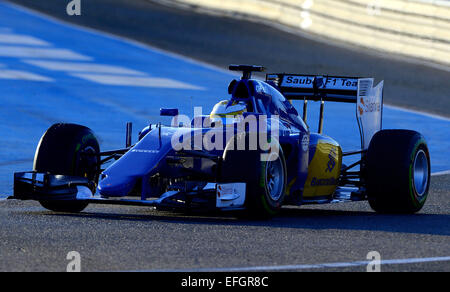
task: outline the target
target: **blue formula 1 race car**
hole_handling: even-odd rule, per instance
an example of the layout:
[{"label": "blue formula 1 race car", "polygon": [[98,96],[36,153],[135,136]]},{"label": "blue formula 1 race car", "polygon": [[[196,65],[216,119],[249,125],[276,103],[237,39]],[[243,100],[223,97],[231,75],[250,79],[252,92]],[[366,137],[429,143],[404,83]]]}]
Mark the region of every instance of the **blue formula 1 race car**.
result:
[{"label": "blue formula 1 race car", "polygon": [[[131,124],[127,124],[126,148],[102,152],[94,133],[86,127],[73,124],[56,124],[50,127],[41,138],[35,154],[33,171],[14,173],[14,199],[39,201],[43,207],[56,212],[80,212],[91,203],[148,206],[161,208],[241,210],[258,217],[269,217],[278,213],[283,205],[317,204],[367,200],[374,211],[394,213],[416,213],[422,208],[427,198],[430,182],[430,156],[424,137],[418,132],[407,130],[382,130],[383,82],[374,87],[374,79],[290,74],[268,74],[265,81],[250,78],[253,72],[265,71],[262,66],[232,65],[229,70],[244,72],[242,78],[231,82],[228,89],[231,99],[218,102],[209,116],[198,115],[192,119],[178,114],[178,109],[161,109],[161,116],[173,116],[171,126],[151,125],[139,132],[139,142],[131,144]],[[361,137],[361,149],[344,153],[339,143],[322,133],[324,102],[356,103],[356,115]],[[319,131],[314,134],[306,123],[308,101],[320,101]],[[302,117],[291,104],[291,100],[304,100]],[[348,156],[353,156],[355,162],[347,165],[342,162]]]}]

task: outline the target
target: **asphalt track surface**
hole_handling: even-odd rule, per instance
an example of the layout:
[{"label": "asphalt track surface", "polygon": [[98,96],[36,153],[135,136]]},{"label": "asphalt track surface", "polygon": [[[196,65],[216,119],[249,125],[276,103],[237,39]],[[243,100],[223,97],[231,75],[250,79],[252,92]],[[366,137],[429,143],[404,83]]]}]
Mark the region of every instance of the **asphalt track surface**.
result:
[{"label": "asphalt track surface", "polygon": [[[0,271],[64,271],[68,262],[66,258],[67,253],[74,250],[81,253],[83,271],[166,270],[194,270],[201,269],[278,266],[363,261],[369,251],[379,251],[383,259],[399,259],[441,257],[450,256],[449,197],[450,176],[434,176],[432,180],[430,200],[418,215],[376,215],[365,202],[297,208],[284,208],[281,215],[269,221],[254,221],[237,219],[231,214],[188,214],[156,211],[145,208],[127,207],[91,206],[82,214],[59,214],[45,211],[35,202],[0,202],[0,229],[2,239],[0,243]],[[189,12],[138,1],[129,1],[121,6],[113,1],[88,1],[84,7],[84,24],[147,42],[153,45],[221,66],[231,63],[262,63],[274,70],[298,71],[298,64],[294,68],[293,63],[301,53],[274,41],[253,49],[242,41],[235,43],[228,38],[235,36],[237,40],[248,35],[242,32],[258,30],[260,26],[252,23],[243,23],[230,19],[199,15]],[[321,71],[338,74],[373,75],[385,78],[403,76],[403,81],[397,83],[397,93],[410,85],[418,90],[435,92],[436,102],[424,102],[411,92],[412,107],[448,116],[448,73],[419,65],[413,65],[313,42],[265,28],[264,32],[274,38],[279,37],[304,42],[301,50],[311,54],[318,51],[327,53],[301,62],[310,62],[315,69],[301,70],[306,73]],[[450,271],[450,261],[382,266],[383,271]],[[50,1],[43,3],[33,1],[32,5],[49,5],[43,8],[57,17],[58,6]],[[389,94],[392,103],[408,106],[408,99]],[[365,271],[364,266],[322,270]],[[384,71],[380,63],[384,60],[393,69]],[[141,13],[150,23],[144,26],[139,22]],[[284,51],[275,61],[271,57],[274,53]],[[273,53],[251,55],[248,51]],[[180,33],[180,29],[194,32],[188,35]],[[359,62],[350,62],[356,53]],[[224,41],[230,41],[230,46],[224,49]],[[131,24],[142,29],[130,29]],[[89,5],[99,5],[92,10]],[[88,17],[91,12],[96,17]],[[116,20],[109,19],[112,14]],[[435,85],[430,87],[428,81]]]}]

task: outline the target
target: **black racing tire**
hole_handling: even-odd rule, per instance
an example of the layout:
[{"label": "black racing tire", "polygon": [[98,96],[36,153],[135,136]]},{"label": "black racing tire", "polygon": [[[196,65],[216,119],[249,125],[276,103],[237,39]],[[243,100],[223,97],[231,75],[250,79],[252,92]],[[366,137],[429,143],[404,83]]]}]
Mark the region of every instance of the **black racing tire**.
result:
[{"label": "black racing tire", "polygon": [[[242,137],[236,136],[228,142],[223,155],[222,179],[226,182],[246,182],[246,197],[245,206],[247,215],[253,218],[263,219],[270,218],[278,214],[281,209],[285,197],[287,182],[287,170],[285,158],[281,147],[276,141],[278,150],[273,152],[274,161],[261,161],[261,154],[268,154],[268,152],[264,152],[260,150],[238,150],[235,143],[236,139],[242,139]],[[234,148],[230,147],[234,144]]]},{"label": "black racing tire", "polygon": [[[100,154],[100,149],[99,144],[94,134],[89,128],[74,124],[57,123],[53,125],[45,132],[40,141],[36,150],[33,167],[34,171],[62,175],[66,175],[84,177],[89,179],[94,183],[91,191],[95,193],[95,188],[98,182],[99,173],[98,158],[96,155],[88,156],[80,155],[81,153],[86,152],[94,154]],[[45,201],[41,200],[40,203],[46,209],[57,212],[62,212],[77,213],[83,211],[89,203],[73,201]]]},{"label": "black racing tire", "polygon": [[418,132],[407,130],[383,130],[375,134],[369,146],[367,154],[367,163],[366,167],[367,171],[367,191],[369,203],[372,209],[379,213],[407,213],[411,214],[420,211],[424,205],[428,196],[431,175],[430,158],[428,147],[424,137]]}]

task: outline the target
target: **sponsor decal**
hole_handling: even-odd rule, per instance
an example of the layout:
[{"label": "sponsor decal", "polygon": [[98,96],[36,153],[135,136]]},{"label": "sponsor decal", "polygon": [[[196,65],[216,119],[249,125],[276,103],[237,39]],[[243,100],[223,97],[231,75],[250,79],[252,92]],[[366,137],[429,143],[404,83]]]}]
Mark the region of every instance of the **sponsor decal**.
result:
[{"label": "sponsor decal", "polygon": [[312,77],[300,76],[287,76],[283,85],[311,85],[312,87],[313,79]]},{"label": "sponsor decal", "polygon": [[325,88],[332,89],[354,89],[356,90],[358,83],[357,79],[339,78],[327,78],[329,79],[324,78],[327,80],[325,86]]},{"label": "sponsor decal", "polygon": [[305,134],[302,139],[302,148],[304,152],[308,151],[309,145],[309,136],[306,134]]},{"label": "sponsor decal", "polygon": [[337,179],[333,178],[329,178],[321,179],[314,177],[311,182],[311,186],[330,186],[337,185]]},{"label": "sponsor decal", "polygon": [[150,150],[136,149],[132,149],[134,150],[131,150],[131,152],[138,153],[155,154],[159,153],[159,150]]},{"label": "sponsor decal", "polygon": [[327,170],[326,168],[325,172],[329,172],[331,173],[336,165],[337,150],[336,147],[332,147],[328,156],[329,158],[329,160],[327,164]]},{"label": "sponsor decal", "polygon": [[369,101],[371,100],[365,101],[363,97],[361,97],[360,100],[360,105],[358,105],[358,109],[360,116],[364,115],[365,113],[380,112],[381,110],[381,103],[377,101]]},{"label": "sponsor decal", "polygon": [[285,87],[298,88],[313,88],[314,78],[318,78],[323,80],[324,82],[321,88],[340,90],[357,90],[358,84],[358,79],[348,78],[335,78],[331,77],[311,76],[299,76],[291,75],[289,76],[285,76],[281,85]]}]

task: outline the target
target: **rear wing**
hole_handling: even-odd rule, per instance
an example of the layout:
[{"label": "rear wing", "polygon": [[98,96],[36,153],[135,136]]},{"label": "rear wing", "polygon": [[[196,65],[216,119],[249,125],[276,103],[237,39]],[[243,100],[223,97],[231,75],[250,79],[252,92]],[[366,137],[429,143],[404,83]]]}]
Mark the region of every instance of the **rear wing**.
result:
[{"label": "rear wing", "polygon": [[285,97],[290,100],[306,100],[342,102],[357,103],[358,82],[359,78],[353,77],[343,77],[323,76],[307,75],[285,74],[268,74],[266,80],[274,83]]},{"label": "rear wing", "polygon": [[319,133],[322,133],[323,123],[323,105],[325,101],[335,102],[356,103],[356,115],[361,137],[361,146],[362,150],[367,150],[374,134],[382,129],[383,95],[384,82],[383,81],[374,88],[374,78],[343,77],[339,76],[324,76],[293,74],[282,74],[267,74],[266,81],[275,84],[280,92],[289,100],[304,100],[304,109],[303,118],[306,123],[307,100],[322,101],[321,108],[319,126]]}]

